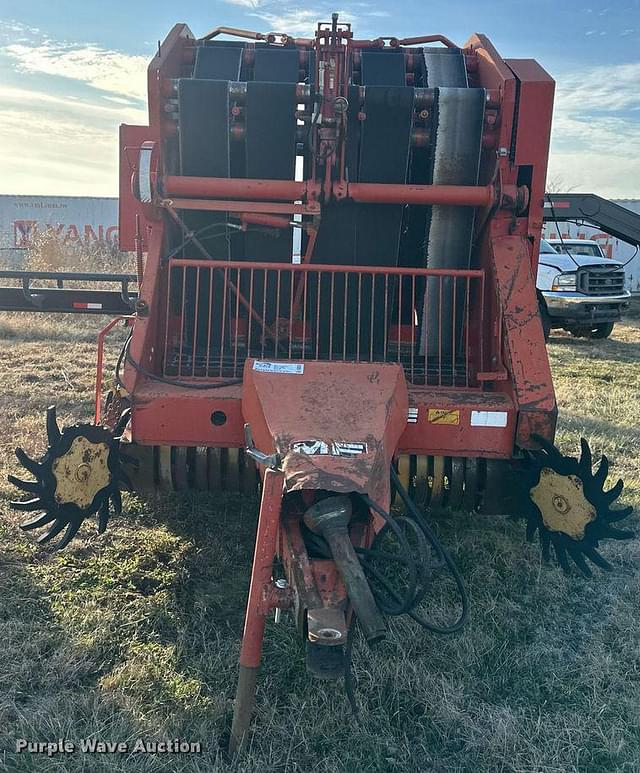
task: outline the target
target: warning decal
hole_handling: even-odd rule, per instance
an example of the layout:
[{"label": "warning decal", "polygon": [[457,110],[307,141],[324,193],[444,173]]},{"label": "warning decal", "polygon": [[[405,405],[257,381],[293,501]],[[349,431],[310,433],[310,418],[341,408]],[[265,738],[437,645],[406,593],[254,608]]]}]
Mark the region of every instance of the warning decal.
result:
[{"label": "warning decal", "polygon": [[460,424],[460,410],[440,409],[428,409],[428,422],[435,424],[456,425]]}]

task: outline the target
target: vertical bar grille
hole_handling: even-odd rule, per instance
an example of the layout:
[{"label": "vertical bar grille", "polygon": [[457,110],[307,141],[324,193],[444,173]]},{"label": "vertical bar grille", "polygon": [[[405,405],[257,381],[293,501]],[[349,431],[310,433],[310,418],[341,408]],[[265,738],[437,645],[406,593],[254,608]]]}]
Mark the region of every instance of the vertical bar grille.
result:
[{"label": "vertical bar grille", "polygon": [[[224,262],[173,259],[169,264],[168,298],[163,370],[166,377],[197,379],[240,376],[247,357],[287,360],[319,360],[361,362],[400,362],[410,383],[449,387],[477,386],[475,374],[483,369],[484,272],[477,270],[454,271],[427,269],[338,268],[327,266]],[[427,286],[433,283],[436,289],[428,294],[440,307],[437,314],[424,314]]]}]

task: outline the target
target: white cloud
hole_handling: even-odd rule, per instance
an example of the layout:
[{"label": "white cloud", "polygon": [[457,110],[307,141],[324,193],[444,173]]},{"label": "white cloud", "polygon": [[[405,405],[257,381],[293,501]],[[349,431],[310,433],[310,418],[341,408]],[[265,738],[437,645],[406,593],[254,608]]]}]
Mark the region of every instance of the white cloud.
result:
[{"label": "white cloud", "polygon": [[0,22],[0,54],[4,66],[13,69],[12,84],[0,83],[2,118],[0,125],[0,160],[2,171],[0,182],[4,193],[51,194],[115,195],[118,183],[118,127],[119,123],[146,124],[146,73],[148,58],[105,48],[92,43],[59,41],[51,40],[37,29],[17,22]]},{"label": "white cloud", "polygon": [[263,4],[263,0],[223,0],[230,4],[248,8],[253,9],[257,8]]},{"label": "white cloud", "polygon": [[[134,123],[146,120],[146,111],[133,105],[129,100],[121,100],[127,105],[127,109],[108,104],[101,104],[80,99],[73,95],[57,96],[47,92],[30,89],[24,89],[0,84],[0,99],[3,105],[3,109],[19,109],[24,110],[27,105],[34,110],[48,110],[50,114],[57,108],[59,112],[79,120],[97,120],[102,117],[110,121],[116,121]],[[120,99],[116,97],[104,97],[106,99],[120,103]]]},{"label": "white cloud", "polygon": [[15,39],[15,33],[18,33],[22,35],[27,34],[32,36],[40,34],[40,28],[29,26],[15,20],[5,21],[0,20],[0,32],[7,34],[12,38]]},{"label": "white cloud", "polygon": [[0,52],[12,59],[17,70],[21,72],[60,76],[82,82],[103,91],[136,99],[146,99],[146,69],[148,62],[147,57],[127,54],[103,48],[94,44],[73,44],[53,41],[46,40],[11,43],[0,48]]},{"label": "white cloud", "polygon": [[640,91],[637,86],[640,79],[640,62],[620,65],[596,67],[558,77],[556,103],[564,110],[574,111],[597,110],[607,111],[624,109],[636,105],[640,105]]},{"label": "white cloud", "polygon": [[602,66],[559,77],[556,96],[552,146],[548,179],[560,178],[569,186],[581,191],[591,191],[607,197],[637,197],[640,193],[640,157],[636,151],[640,144],[640,122],[636,116],[640,107],[640,94],[636,85],[640,80],[640,63],[612,66]]},{"label": "white cloud", "polygon": [[15,194],[112,195],[117,192],[117,177],[116,166],[113,162],[116,156],[117,136],[115,130],[109,131],[100,125],[96,126],[72,116],[65,118],[59,115],[51,116],[47,110],[9,108],[3,110],[3,119],[0,125],[0,144],[2,148],[2,192]]},{"label": "white cloud", "polygon": [[300,9],[283,9],[279,11],[272,12],[265,10],[252,14],[268,24],[270,31],[282,32],[295,36],[299,36],[312,37],[316,28],[318,18],[322,18],[323,14],[318,15],[317,11]]},{"label": "white cloud", "polygon": [[122,122],[135,124],[146,123],[146,111],[132,106],[105,103],[101,104],[68,95],[60,96],[39,90],[0,85],[0,100],[3,106],[0,128],[0,163],[2,170],[0,181],[1,192],[10,194],[113,195],[117,193],[118,124]]},{"label": "white cloud", "polygon": [[[273,3],[261,5],[259,10],[251,15],[255,16],[268,24],[270,31],[285,33],[297,37],[314,37],[318,22],[330,22],[332,11],[326,8],[304,9],[293,7],[283,7]],[[346,10],[338,11],[340,23],[354,23],[355,19],[354,14]]]}]

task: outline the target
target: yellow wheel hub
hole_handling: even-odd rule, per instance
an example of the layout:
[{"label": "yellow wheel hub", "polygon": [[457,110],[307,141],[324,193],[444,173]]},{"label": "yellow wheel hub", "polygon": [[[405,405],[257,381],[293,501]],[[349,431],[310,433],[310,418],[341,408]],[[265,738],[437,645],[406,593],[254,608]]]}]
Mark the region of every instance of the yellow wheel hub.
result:
[{"label": "yellow wheel hub", "polygon": [[594,506],[584,495],[582,480],[575,475],[562,475],[547,467],[541,469],[539,482],[530,491],[531,498],[538,508],[540,512],[545,526],[551,531],[563,533],[576,540],[584,539],[586,526],[596,519],[597,514]]},{"label": "yellow wheel hub", "polygon": [[97,493],[111,483],[112,478],[108,465],[108,461],[110,449],[107,443],[93,443],[83,436],[78,436],[73,441],[68,451],[53,462],[52,467],[52,472],[56,481],[55,500],[59,505],[70,504],[75,504],[81,509],[85,509],[91,505]]}]

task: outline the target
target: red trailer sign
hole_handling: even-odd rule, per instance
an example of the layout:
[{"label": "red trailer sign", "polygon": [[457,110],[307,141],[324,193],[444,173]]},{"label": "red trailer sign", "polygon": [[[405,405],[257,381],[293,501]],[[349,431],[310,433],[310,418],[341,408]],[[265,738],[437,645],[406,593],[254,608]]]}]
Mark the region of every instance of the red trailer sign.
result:
[{"label": "red trailer sign", "polygon": [[53,232],[64,245],[84,244],[88,245],[98,242],[114,245],[118,245],[117,198],[37,196],[24,196],[2,195],[0,199],[0,253],[6,260],[20,260],[22,251],[29,248],[40,233]]}]

